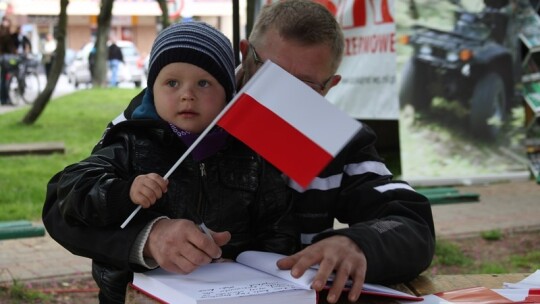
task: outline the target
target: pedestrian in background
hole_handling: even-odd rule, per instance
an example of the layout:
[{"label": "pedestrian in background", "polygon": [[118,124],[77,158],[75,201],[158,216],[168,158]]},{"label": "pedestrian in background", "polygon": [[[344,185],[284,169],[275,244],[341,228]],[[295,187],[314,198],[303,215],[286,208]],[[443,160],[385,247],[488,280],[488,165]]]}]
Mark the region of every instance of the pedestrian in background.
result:
[{"label": "pedestrian in background", "polygon": [[123,63],[123,55],[121,50],[116,43],[117,42],[114,38],[111,42],[110,46],[108,48],[108,62],[109,68],[111,72],[111,75],[109,83],[110,87],[117,87],[118,85],[118,72],[120,64]]},{"label": "pedestrian in background", "polygon": [[11,21],[9,18],[3,17],[0,26],[0,60],[1,64],[0,81],[0,105],[11,105],[9,98],[6,78],[8,71],[8,66],[11,60],[10,55],[14,55],[16,52],[16,48],[10,31],[11,29]]},{"label": "pedestrian in background", "polygon": [[57,45],[57,41],[55,40],[53,35],[49,32],[46,36],[46,39],[43,45],[42,54],[42,61],[44,65],[47,78],[49,77],[50,72],[53,60],[54,60],[55,53]]},{"label": "pedestrian in background", "polygon": [[30,41],[28,37],[27,37],[22,33],[21,26],[17,26],[15,31],[12,35],[13,42],[15,46],[16,52],[17,54],[26,56],[32,52],[32,46]]},{"label": "pedestrian in background", "polygon": [[90,51],[88,57],[88,66],[92,82],[93,82],[94,77],[95,73],[94,72],[96,60],[97,48],[95,43],[94,43],[91,50]]}]

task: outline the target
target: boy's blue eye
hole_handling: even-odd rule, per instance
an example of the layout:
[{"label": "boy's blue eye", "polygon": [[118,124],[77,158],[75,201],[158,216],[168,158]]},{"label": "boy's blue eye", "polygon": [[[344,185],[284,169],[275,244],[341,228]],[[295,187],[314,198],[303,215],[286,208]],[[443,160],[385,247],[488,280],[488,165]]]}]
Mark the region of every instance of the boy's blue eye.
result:
[{"label": "boy's blue eye", "polygon": [[167,83],[168,86],[171,87],[175,87],[178,83],[177,81],[173,80],[168,80]]},{"label": "boy's blue eye", "polygon": [[198,85],[202,87],[206,87],[209,86],[209,82],[206,80],[200,80],[198,83]]}]

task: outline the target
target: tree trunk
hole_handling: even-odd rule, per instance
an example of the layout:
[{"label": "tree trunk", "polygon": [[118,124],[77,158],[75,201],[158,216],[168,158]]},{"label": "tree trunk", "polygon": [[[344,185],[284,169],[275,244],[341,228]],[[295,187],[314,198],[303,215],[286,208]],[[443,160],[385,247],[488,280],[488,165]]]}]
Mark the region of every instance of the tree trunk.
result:
[{"label": "tree trunk", "polygon": [[28,113],[23,118],[22,123],[29,125],[35,122],[41,114],[50,100],[62,71],[64,64],[66,41],[65,42],[67,23],[67,7],[69,3],[69,0],[60,0],[60,9],[59,22],[56,30],[54,34],[57,41],[57,46],[54,59],[49,76],[48,76],[46,85],[44,89],[37,97]]},{"label": "tree trunk", "polygon": [[107,42],[109,38],[111,20],[112,18],[112,11],[114,0],[102,0],[101,2],[100,13],[98,17],[98,22],[96,42],[96,60],[94,74],[94,78],[92,81],[94,87],[107,87],[107,72],[108,68],[107,65],[108,53]]},{"label": "tree trunk", "polygon": [[162,29],[164,29],[168,27],[170,25],[169,14],[166,0],[156,0],[158,3],[161,9],[162,13],[161,17],[161,21]]},{"label": "tree trunk", "polygon": [[416,20],[420,17],[419,14],[415,0],[409,0],[409,9],[410,15],[412,19]]}]

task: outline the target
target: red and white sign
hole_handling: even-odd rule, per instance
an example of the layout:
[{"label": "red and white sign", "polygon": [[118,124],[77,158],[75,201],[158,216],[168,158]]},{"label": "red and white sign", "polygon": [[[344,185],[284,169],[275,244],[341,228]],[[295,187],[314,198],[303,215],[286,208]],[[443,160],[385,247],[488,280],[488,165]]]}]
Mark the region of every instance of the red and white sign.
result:
[{"label": "red and white sign", "polygon": [[334,0],[337,10],[336,18],[343,28],[345,41],[345,49],[343,61],[337,73],[343,76],[340,84],[332,89],[327,96],[330,101],[352,116],[359,119],[399,119],[399,102],[397,96],[396,70],[395,29],[393,13],[393,0]]}]

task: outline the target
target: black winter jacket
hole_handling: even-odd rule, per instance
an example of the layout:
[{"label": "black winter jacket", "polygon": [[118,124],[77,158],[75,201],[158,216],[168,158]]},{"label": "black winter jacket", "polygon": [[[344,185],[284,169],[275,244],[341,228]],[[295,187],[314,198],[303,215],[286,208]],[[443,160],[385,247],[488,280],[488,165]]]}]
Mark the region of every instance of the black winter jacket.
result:
[{"label": "black winter jacket", "polygon": [[120,47],[117,44],[113,43],[108,48],[108,60],[112,60],[115,59],[119,60],[123,62],[124,61],[123,54]]},{"label": "black winter jacket", "polygon": [[[49,184],[44,215],[45,225],[53,237],[73,253],[91,258],[100,262],[121,268],[140,269],[135,265],[128,265],[129,251],[138,233],[152,219],[162,216],[173,218],[185,218],[199,221],[198,217],[213,231],[230,231],[233,239],[222,249],[224,258],[234,258],[243,250],[259,250],[290,254],[299,249],[299,238],[291,213],[291,193],[280,173],[243,144],[231,137],[225,148],[198,164],[190,157],[184,160],[169,178],[168,190],[158,202],[150,208],[141,210],[127,226],[123,238],[115,238],[113,233],[99,234],[105,231],[120,231],[119,226],[136,207],[129,199],[129,189],[135,176],[153,172],[164,175],[185,151],[186,147],[165,122],[149,120],[132,120],[120,124],[111,129],[104,139],[103,147],[81,162],[66,167],[61,174],[54,177]],[[91,246],[87,239],[101,239],[101,245],[108,249],[108,254],[104,254],[102,246]],[[72,228],[66,230],[60,229],[50,221],[64,221]],[[88,236],[77,240],[71,232],[84,231]],[[65,238],[72,239],[66,244]]]}]

